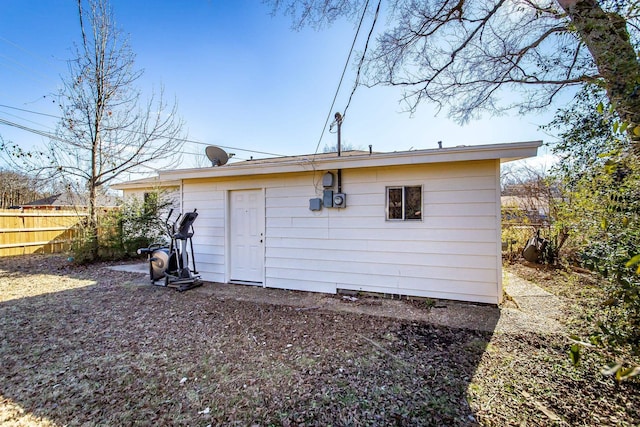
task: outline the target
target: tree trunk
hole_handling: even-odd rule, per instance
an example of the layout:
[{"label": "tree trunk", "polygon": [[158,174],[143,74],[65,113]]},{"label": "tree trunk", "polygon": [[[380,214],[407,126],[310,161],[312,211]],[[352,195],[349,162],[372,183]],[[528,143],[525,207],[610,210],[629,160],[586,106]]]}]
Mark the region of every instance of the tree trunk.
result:
[{"label": "tree trunk", "polygon": [[97,191],[95,184],[91,181],[89,191],[89,220],[88,229],[89,239],[88,243],[89,257],[91,261],[98,259],[99,253],[98,217],[97,212]]},{"label": "tree trunk", "polygon": [[581,41],[585,44],[592,56],[605,85],[608,98],[623,122],[629,123],[627,130],[632,142],[632,147],[636,153],[640,153],[640,135],[636,134],[640,129],[640,66],[627,29],[625,19],[616,13],[603,11],[597,0],[556,0],[569,16],[575,26]]}]

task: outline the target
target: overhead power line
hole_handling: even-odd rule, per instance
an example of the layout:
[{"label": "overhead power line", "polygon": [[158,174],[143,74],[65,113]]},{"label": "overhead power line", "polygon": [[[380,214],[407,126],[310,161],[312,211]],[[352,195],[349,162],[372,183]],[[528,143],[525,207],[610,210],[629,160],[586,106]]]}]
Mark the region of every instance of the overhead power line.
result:
[{"label": "overhead power line", "polygon": [[346,61],[332,102],[330,107],[319,139],[315,150],[314,155],[317,154],[319,147],[332,114],[334,106],[342,84],[347,69],[350,62],[350,59],[360,31],[360,29],[367,11],[369,3],[369,0],[367,0],[352,43],[348,56]]},{"label": "overhead power line", "polygon": [[368,49],[369,43],[375,27],[379,14],[381,4],[381,0],[379,0],[375,13],[371,28],[368,34],[364,49],[361,56],[359,64],[357,70],[354,86],[342,114],[343,120],[344,120],[352,99],[359,85],[360,76],[362,67],[364,62],[366,53]]},{"label": "overhead power line", "polygon": [[[64,142],[67,142],[65,140],[51,133],[32,128],[13,122],[4,119],[0,119],[0,123],[42,136]],[[219,145],[219,146],[227,149],[247,152],[251,153],[267,155],[277,157],[286,157],[286,155],[249,149],[224,145]],[[60,120],[64,120],[62,117],[50,114],[35,111],[27,109],[0,104],[0,107],[53,118]],[[182,138],[173,138],[177,141],[192,143],[207,146],[211,144],[205,142]],[[144,132],[126,129],[123,129],[123,131],[135,134],[145,135]],[[44,125],[28,120],[26,121],[45,127]]]},{"label": "overhead power line", "polygon": [[41,61],[45,63],[51,64],[54,62],[49,59],[33,52],[14,42],[4,37],[0,36],[0,41],[1,41],[15,48],[24,52],[33,58],[37,60]]},{"label": "overhead power line", "polygon": [[22,121],[25,122],[31,123],[38,126],[45,126],[40,123],[33,121],[17,115],[6,112],[3,113],[6,115]]},{"label": "overhead power line", "polygon": [[5,108],[11,109],[15,110],[29,113],[59,119],[61,119],[61,117],[54,115],[35,111],[22,108],[15,107],[3,104],[0,104],[0,107]]},{"label": "overhead power line", "polygon": [[0,118],[0,124],[4,124],[8,126],[14,127],[22,130],[42,136],[50,139],[54,139],[63,142],[67,142],[67,141],[51,133],[32,128],[13,122]]},{"label": "overhead power line", "polygon": [[[12,56],[0,55],[0,59],[4,59],[5,63],[0,65],[9,68],[14,69],[25,77],[33,81],[38,83],[51,81],[51,75],[47,75],[41,72],[42,67],[36,68],[25,64],[19,60]],[[17,50],[21,51],[36,60],[46,65],[47,68],[51,68],[52,65],[57,66],[55,62],[50,59],[35,53],[12,41],[4,37],[0,36],[0,42],[4,43]]]}]

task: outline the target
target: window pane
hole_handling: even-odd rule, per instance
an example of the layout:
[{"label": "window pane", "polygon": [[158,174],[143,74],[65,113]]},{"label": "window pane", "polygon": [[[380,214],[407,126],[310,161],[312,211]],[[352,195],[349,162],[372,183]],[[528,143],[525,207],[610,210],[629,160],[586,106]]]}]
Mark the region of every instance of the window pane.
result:
[{"label": "window pane", "polygon": [[422,188],[419,186],[415,186],[413,187],[405,187],[405,219],[421,219],[422,215]]},{"label": "window pane", "polygon": [[402,212],[402,188],[388,188],[388,219],[403,219]]}]

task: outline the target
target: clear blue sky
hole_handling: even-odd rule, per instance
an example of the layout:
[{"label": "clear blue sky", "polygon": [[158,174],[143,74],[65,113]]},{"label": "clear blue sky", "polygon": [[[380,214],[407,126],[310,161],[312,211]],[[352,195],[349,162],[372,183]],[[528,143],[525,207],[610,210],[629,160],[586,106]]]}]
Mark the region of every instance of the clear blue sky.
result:
[{"label": "clear blue sky", "polygon": [[[341,22],[320,31],[309,29],[292,31],[290,18],[283,16],[271,17],[269,7],[258,0],[191,0],[187,1],[111,0],[118,27],[129,36],[137,67],[146,70],[138,85],[146,94],[163,85],[167,96],[175,96],[190,139],[204,143],[225,146],[240,158],[265,157],[242,149],[289,155],[315,153],[327,114],[344,109],[355,79],[355,65],[350,63],[335,107],[329,111],[355,32],[355,23]],[[80,39],[76,2],[72,0],[1,0],[0,9],[0,104],[48,114],[58,114],[51,95],[59,89],[67,70],[65,61],[72,57],[72,46]],[[422,105],[414,116],[402,112],[400,89],[360,87],[356,92],[343,127],[343,143],[365,149],[371,144],[375,151],[399,151],[436,147],[439,140],[446,146],[467,145],[551,139],[537,128],[548,122],[553,114],[493,118],[487,117],[460,127],[442,113],[436,117],[432,105]],[[48,132],[56,128],[54,119],[0,106],[0,118]],[[44,138],[0,123],[0,136],[28,147],[47,142]],[[337,136],[326,131],[318,149],[335,144]],[[191,143],[184,146],[187,153],[204,153],[204,146]],[[366,31],[362,32],[355,51],[360,52],[364,46]],[[186,156],[184,167],[197,166],[194,156]],[[363,25],[368,29],[371,19]]]}]

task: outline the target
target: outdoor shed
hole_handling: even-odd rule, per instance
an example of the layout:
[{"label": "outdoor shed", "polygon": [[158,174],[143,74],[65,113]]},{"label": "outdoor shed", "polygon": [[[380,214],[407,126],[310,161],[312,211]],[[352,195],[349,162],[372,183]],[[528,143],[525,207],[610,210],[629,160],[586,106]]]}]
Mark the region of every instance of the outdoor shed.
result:
[{"label": "outdoor shed", "polygon": [[[542,142],[527,142],[445,148],[386,153],[350,152],[255,160],[204,168],[163,171],[151,181],[177,184],[182,212],[198,210],[193,241],[198,270],[205,281],[245,284],[276,288],[333,293],[346,290],[450,299],[497,304],[502,300],[500,197],[500,163],[535,156]],[[113,186],[124,191],[125,198],[150,184],[145,179]]]}]

